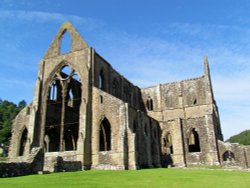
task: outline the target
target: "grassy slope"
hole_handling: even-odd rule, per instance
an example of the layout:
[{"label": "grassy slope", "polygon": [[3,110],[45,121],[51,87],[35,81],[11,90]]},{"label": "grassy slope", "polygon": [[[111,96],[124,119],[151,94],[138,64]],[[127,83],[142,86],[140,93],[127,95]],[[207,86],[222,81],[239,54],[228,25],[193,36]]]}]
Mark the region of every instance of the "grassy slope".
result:
[{"label": "grassy slope", "polygon": [[0,179],[0,185],[4,188],[12,187],[27,188],[37,188],[41,187],[45,188],[56,187],[62,188],[67,187],[67,188],[84,187],[127,187],[150,187],[154,188],[163,187],[175,187],[188,188],[203,187],[201,188],[212,187],[214,188],[219,187],[221,188],[226,187],[242,187],[240,188],[250,187],[250,173],[246,172],[233,172],[218,170],[195,170],[173,169],[147,169],[149,170],[127,171],[93,171],[58,173],[43,175],[33,175],[21,177],[9,178],[4,178]]}]

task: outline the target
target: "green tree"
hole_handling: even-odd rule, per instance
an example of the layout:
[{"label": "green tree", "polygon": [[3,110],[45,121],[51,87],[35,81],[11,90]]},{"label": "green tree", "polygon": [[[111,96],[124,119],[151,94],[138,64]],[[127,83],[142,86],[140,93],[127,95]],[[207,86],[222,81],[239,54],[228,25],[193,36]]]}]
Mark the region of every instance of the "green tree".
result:
[{"label": "green tree", "polygon": [[11,129],[12,121],[21,110],[26,106],[26,102],[23,100],[18,103],[18,105],[15,104],[6,100],[1,100],[0,98],[0,144],[3,144],[8,145],[9,139],[11,135]]},{"label": "green tree", "polygon": [[247,131],[244,131],[240,133],[229,138],[227,141],[233,143],[239,143],[243,145],[250,145],[250,130],[245,130]]}]

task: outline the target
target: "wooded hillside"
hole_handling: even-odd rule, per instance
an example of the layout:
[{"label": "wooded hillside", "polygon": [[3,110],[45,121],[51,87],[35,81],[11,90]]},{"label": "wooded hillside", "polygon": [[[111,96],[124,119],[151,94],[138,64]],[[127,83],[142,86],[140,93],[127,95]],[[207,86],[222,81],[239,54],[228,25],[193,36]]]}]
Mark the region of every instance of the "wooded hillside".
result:
[{"label": "wooded hillside", "polygon": [[250,130],[245,130],[247,131],[244,131],[238,134],[231,137],[227,140],[227,142],[234,143],[239,143],[245,145],[250,145]]}]

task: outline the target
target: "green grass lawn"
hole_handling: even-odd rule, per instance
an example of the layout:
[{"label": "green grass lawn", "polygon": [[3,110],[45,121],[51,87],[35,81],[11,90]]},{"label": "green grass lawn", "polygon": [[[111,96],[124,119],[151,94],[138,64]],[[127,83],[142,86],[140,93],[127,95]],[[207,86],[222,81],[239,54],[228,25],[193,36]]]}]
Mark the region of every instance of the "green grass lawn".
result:
[{"label": "green grass lawn", "polygon": [[55,187],[61,188],[68,187],[66,188],[85,187],[118,187],[116,188],[125,187],[149,187],[154,188],[163,187],[188,188],[203,187],[201,188],[211,187],[215,188],[217,187],[221,188],[225,187],[250,188],[250,173],[248,172],[213,170],[180,169],[144,169],[146,170],[128,171],[97,171],[97,170],[73,172],[58,173],[39,175],[32,175],[20,177],[8,178],[0,178],[0,187],[5,188],[11,187],[26,188],[57,188]]}]

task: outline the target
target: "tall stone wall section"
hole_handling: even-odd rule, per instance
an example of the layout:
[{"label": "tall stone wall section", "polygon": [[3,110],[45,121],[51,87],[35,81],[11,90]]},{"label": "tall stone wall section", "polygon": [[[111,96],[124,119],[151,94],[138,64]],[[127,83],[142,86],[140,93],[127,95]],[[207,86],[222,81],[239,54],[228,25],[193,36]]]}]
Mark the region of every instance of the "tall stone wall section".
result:
[{"label": "tall stone wall section", "polygon": [[[204,75],[204,76],[197,78],[174,83],[164,84],[142,89],[142,94],[145,105],[150,97],[153,101],[153,110],[148,110],[147,113],[152,117],[159,121],[163,136],[170,132],[172,137],[173,147],[173,154],[166,156],[162,156],[163,160],[167,160],[170,164],[174,164],[175,166],[196,165],[218,165],[219,161],[217,149],[217,135],[215,135],[216,129],[221,126],[214,127],[215,120],[219,120],[215,113],[217,109],[214,103],[210,81],[209,75]],[[192,153],[188,152],[188,137],[191,129],[194,129],[198,132],[199,136],[201,151]],[[163,145],[163,137],[161,140]]]}]

